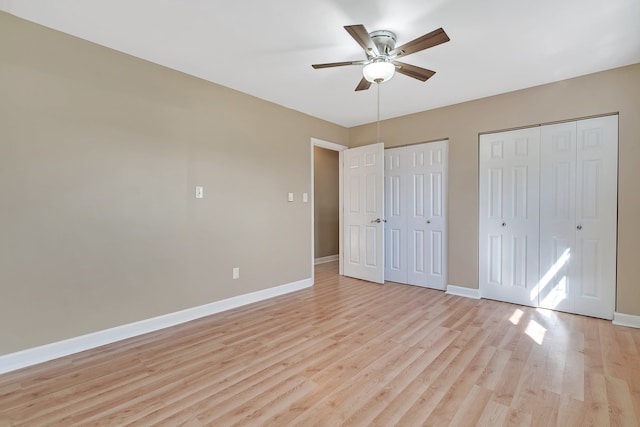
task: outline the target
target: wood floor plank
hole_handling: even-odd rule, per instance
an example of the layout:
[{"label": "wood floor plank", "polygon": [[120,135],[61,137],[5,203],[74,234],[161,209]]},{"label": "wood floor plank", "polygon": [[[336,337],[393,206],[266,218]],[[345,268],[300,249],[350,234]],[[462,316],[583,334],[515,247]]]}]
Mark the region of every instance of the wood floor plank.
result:
[{"label": "wood floor plank", "polygon": [[508,361],[511,358],[512,352],[504,349],[497,349],[490,361],[486,366],[476,382],[477,385],[490,390],[495,390],[496,387],[502,375],[504,366]]},{"label": "wood floor plank", "polygon": [[503,425],[505,427],[529,427],[532,423],[532,415],[528,413],[524,413],[515,409],[511,409],[508,413],[505,421]]},{"label": "wood floor plank", "polygon": [[[460,427],[484,425],[489,425],[496,426],[499,421],[495,418],[491,419],[491,416],[487,416],[489,420],[493,421],[493,424],[487,424],[487,421],[480,421],[490,400],[492,392],[476,385],[473,385],[470,391],[460,405],[458,410],[454,411],[454,415],[449,425],[453,427]],[[438,422],[438,420],[433,418],[428,421]]]},{"label": "wood floor plank", "polygon": [[581,427],[586,424],[585,403],[568,397],[562,396],[558,412],[558,417],[556,425],[570,427]]},{"label": "wood floor plank", "polygon": [[333,387],[333,391],[328,396],[312,405],[300,416],[293,420],[296,425],[313,425],[321,420],[322,424],[341,425],[363,405],[371,396],[375,396],[395,377],[419,357],[422,352],[420,349],[407,347],[400,345],[382,355],[365,370],[360,371],[352,380]]},{"label": "wood floor plank", "polygon": [[[473,356],[462,372],[458,375],[456,375],[457,379],[451,386],[435,408],[432,414],[427,421],[434,425],[447,425],[454,422],[458,425],[463,422],[477,421],[482,413],[482,409],[477,406],[481,401],[483,407],[489,399],[491,395],[491,391],[486,391],[474,385],[477,378],[483,371],[496,350],[494,347],[482,346]],[[469,402],[465,406],[465,401],[469,396],[475,394],[473,405]],[[464,416],[457,413],[464,411]]]},{"label": "wood floor plank", "polygon": [[[468,327],[454,341],[439,357],[442,361],[441,368],[437,368],[437,359],[433,366],[434,371],[418,377],[420,386],[423,390],[419,397],[400,419],[399,424],[413,425],[420,420],[426,420],[430,418],[433,411],[447,394],[456,381],[460,379],[460,375],[471,363],[485,342],[487,333],[473,327]],[[454,398],[450,396],[443,404],[447,408],[452,407],[447,403]],[[479,374],[482,368],[475,368],[470,371]],[[449,420],[451,414],[448,412],[442,415]],[[472,383],[476,378],[474,377]]]},{"label": "wood floor plank", "polygon": [[636,427],[638,426],[638,422],[635,416],[628,383],[624,380],[617,378],[609,377],[605,378],[609,405],[609,415],[612,426],[621,426]]},{"label": "wood floor plank", "polygon": [[589,426],[599,426],[606,427],[611,425],[610,420],[608,397],[607,394],[606,379],[604,375],[598,373],[595,373],[587,375],[587,394],[588,396],[586,410],[587,408],[587,421]]},{"label": "wood floor plank", "polygon": [[616,326],[604,320],[486,300],[466,299],[434,290],[388,282],[380,285],[337,275],[337,262],[316,266],[316,283],[313,287],[126,340],[0,376],[0,426],[102,425],[161,426],[257,425],[274,426],[389,426],[393,425],[482,426],[638,426],[640,418],[640,330]]},{"label": "wood floor plank", "polygon": [[[486,402],[486,403],[476,425],[479,427],[490,427],[501,426],[505,424],[507,417],[509,413],[509,408],[503,405],[502,405],[490,400]],[[492,397],[489,395],[489,399]]]},{"label": "wood floor plank", "polygon": [[447,328],[439,327],[429,338],[431,345],[426,344],[419,357],[388,383],[387,387],[378,392],[353,414],[346,424],[361,425],[393,425],[393,421],[398,417],[412,404],[411,395],[417,396],[415,386],[412,391],[410,386],[420,374],[425,372],[429,369],[437,369],[436,365],[431,365],[460,333]]},{"label": "wood floor plank", "polygon": [[516,391],[520,383],[520,379],[523,372],[531,350],[534,344],[526,335],[520,334],[515,346],[509,345],[509,348],[513,348],[512,354],[504,368],[501,378],[496,387],[493,399],[497,402],[506,406],[510,406],[515,396]]}]

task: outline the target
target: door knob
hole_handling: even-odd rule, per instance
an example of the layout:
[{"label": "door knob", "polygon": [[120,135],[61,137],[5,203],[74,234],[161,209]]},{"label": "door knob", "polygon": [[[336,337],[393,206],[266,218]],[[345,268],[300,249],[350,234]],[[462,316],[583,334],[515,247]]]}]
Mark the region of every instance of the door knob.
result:
[{"label": "door knob", "polygon": [[577,227],[577,230],[581,230],[582,229],[582,225],[577,225],[576,229]]},{"label": "door knob", "polygon": [[427,220],[426,223],[429,224],[432,222],[429,220]]},{"label": "door knob", "polygon": [[376,219],[371,221],[371,223],[379,223],[383,222],[386,223],[386,220],[383,220],[379,218]]},{"label": "door knob", "polygon": [[506,222],[502,222],[501,226],[504,227],[506,226]]}]

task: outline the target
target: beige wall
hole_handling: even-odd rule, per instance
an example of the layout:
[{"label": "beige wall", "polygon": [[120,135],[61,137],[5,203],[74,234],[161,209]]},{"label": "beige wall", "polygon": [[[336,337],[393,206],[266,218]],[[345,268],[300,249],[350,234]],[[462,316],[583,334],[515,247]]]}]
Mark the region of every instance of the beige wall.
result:
[{"label": "beige wall", "polygon": [[314,246],[315,258],[337,255],[339,250],[339,152],[318,147],[314,147]]},{"label": "beige wall", "polygon": [[[449,138],[449,223],[448,272],[450,285],[478,288],[478,133],[619,112],[619,210],[617,312],[640,316],[640,170],[640,64],[630,66],[532,88],[384,121],[381,125],[381,135],[386,147],[439,139]],[[374,124],[349,129],[350,147],[372,143],[377,136]]]},{"label": "beige wall", "polygon": [[[302,204],[300,193],[310,191],[310,137],[347,144],[348,130],[308,116],[0,13],[0,355],[311,277],[311,203]],[[194,199],[194,185],[204,185],[205,199]],[[240,267],[240,280],[231,280],[232,267]],[[287,203],[286,194],[291,191],[296,194],[295,203]]]}]

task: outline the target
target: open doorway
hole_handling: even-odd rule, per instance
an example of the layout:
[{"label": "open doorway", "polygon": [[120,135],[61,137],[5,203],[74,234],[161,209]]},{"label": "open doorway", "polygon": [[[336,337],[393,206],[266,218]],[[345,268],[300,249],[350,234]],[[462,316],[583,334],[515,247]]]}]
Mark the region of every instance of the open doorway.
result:
[{"label": "open doorway", "polygon": [[342,151],[346,150],[348,147],[314,138],[311,138],[311,200],[312,204],[311,215],[312,219],[311,240],[311,264],[312,278],[314,274],[314,267],[316,263],[330,262],[335,260],[339,261],[339,271],[342,275],[342,235],[340,231],[342,226],[342,168],[340,167],[342,160]]},{"label": "open doorway", "polygon": [[339,152],[314,145],[314,188],[313,192],[314,198],[314,264],[337,261],[339,257],[339,160]]}]

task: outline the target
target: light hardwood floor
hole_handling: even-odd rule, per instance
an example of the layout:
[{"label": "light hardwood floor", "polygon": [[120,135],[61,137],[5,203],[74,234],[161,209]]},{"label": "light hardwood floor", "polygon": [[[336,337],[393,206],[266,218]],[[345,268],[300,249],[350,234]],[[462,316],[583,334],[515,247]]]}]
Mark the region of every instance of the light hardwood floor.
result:
[{"label": "light hardwood floor", "polygon": [[0,425],[156,425],[217,426],[292,425],[417,426],[478,425],[637,426],[640,419],[640,330],[614,326],[608,321],[484,300],[464,299],[432,290],[391,283],[379,285],[337,276],[336,262],[317,266],[315,287],[33,367],[0,376]]}]

